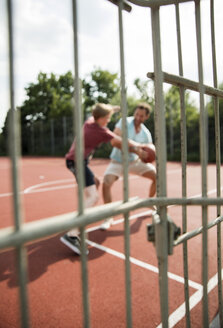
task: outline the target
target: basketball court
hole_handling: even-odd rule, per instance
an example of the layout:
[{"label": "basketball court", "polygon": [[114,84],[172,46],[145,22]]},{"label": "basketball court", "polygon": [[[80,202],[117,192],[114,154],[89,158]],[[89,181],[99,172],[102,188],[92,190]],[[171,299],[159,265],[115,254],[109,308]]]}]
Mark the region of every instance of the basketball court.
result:
[{"label": "basketball court", "polygon": [[[30,305],[31,327],[83,327],[83,322],[80,257],[60,242],[61,233],[43,239],[34,241],[27,246],[28,262],[28,297]],[[122,215],[117,215],[113,225],[107,232],[99,229],[100,221],[87,227],[87,241],[89,252],[87,265],[88,271],[90,314],[91,326],[96,328],[103,327],[126,327],[124,231]],[[21,168],[22,182],[21,191],[24,208],[24,221],[29,222],[44,219],[77,210],[76,183],[71,173],[66,169],[63,158],[23,158]],[[133,327],[161,327],[158,266],[155,248],[153,244],[147,240],[147,224],[152,222],[151,210],[147,208],[141,208],[129,213],[130,227],[131,296]],[[20,328],[19,309],[18,282],[15,270],[15,251],[9,249],[0,251],[0,292],[1,296],[0,309],[1,317],[0,328]],[[173,255],[169,256],[168,276],[169,292],[169,327],[186,327],[185,318],[183,261],[182,244],[174,248]],[[202,235],[198,236],[188,241],[189,281],[189,289],[191,312],[191,327],[202,327]],[[208,281],[209,315],[212,322],[218,310],[216,240],[216,227],[208,230],[208,258],[209,264]],[[2,157],[0,167],[0,179],[1,228],[5,228],[13,225],[13,215],[9,160]],[[167,189],[168,197],[178,197],[181,193],[181,163],[167,162]],[[188,164],[187,168],[188,182],[188,197],[199,197],[201,193],[201,169],[199,164]],[[149,184],[148,180],[135,176],[129,176],[129,191],[130,197],[146,198]],[[199,206],[188,206],[188,230],[193,230],[201,226],[201,210]],[[215,165],[208,165],[208,194],[211,198],[216,196],[216,188]],[[101,181],[107,164],[108,160],[94,159],[90,165]],[[178,226],[182,226],[182,210],[180,206],[168,206],[168,213]],[[117,201],[122,199],[122,178],[112,186],[113,200]],[[209,222],[216,216],[216,206],[209,206],[208,217]],[[100,197],[99,205],[104,203]]]}]

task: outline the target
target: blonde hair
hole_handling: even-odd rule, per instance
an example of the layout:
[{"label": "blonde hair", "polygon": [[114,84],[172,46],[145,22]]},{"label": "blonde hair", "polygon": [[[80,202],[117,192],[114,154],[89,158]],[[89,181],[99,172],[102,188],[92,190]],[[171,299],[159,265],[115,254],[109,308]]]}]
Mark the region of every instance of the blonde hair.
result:
[{"label": "blonde hair", "polygon": [[96,120],[103,117],[107,116],[108,114],[112,114],[114,112],[115,108],[116,107],[109,104],[99,103],[98,103],[94,105],[92,109],[92,114],[95,120]]}]

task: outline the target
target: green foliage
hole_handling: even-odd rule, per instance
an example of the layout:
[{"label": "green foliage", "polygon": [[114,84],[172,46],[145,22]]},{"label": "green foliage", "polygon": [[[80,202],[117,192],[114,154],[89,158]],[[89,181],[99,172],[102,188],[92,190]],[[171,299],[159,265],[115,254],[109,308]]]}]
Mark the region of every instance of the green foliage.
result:
[{"label": "green foliage", "polygon": [[40,72],[37,78],[37,83],[30,83],[26,89],[26,99],[21,107],[19,108],[21,113],[22,139],[22,150],[23,154],[27,154],[29,150],[28,141],[29,143],[30,132],[27,128],[31,126],[38,121],[48,123],[51,119],[56,118],[68,116],[72,116],[72,102],[74,91],[74,80],[70,71],[63,75],[57,76],[52,73],[48,76],[47,74]]},{"label": "green foliage", "polygon": [[6,140],[3,135],[3,133],[1,133],[0,136],[0,156],[1,156],[5,155],[7,151],[6,146]]},{"label": "green foliage", "polygon": [[[153,107],[154,105],[154,97],[153,82],[150,80],[143,81],[138,78],[134,80],[134,84],[140,96],[141,102],[145,102],[151,104]],[[150,88],[149,89],[149,84],[152,83],[152,87]]]},{"label": "green foliage", "polygon": [[[165,93],[165,111],[166,125],[167,147],[167,156],[169,160],[175,160],[179,161],[181,158],[181,106],[179,88],[173,86]],[[199,115],[198,111],[194,103],[190,99],[189,94],[186,90],[184,97],[185,101],[187,140],[187,157],[189,161],[199,160]],[[198,133],[195,133],[196,130]]]},{"label": "green foliage", "polygon": [[119,82],[117,73],[113,74],[108,71],[97,68],[87,76],[85,78],[82,82],[83,92],[83,106],[85,110],[85,119],[87,114],[95,103],[112,103],[112,100],[116,95],[119,91]]},{"label": "green foliage", "polygon": [[[35,83],[31,83],[25,88],[26,94],[26,98],[20,109],[22,140],[22,150],[23,154],[63,155],[68,150],[73,138],[73,113],[74,79],[71,72],[58,76],[52,73],[48,75],[44,73],[40,72]],[[118,74],[97,68],[88,75],[82,80],[82,107],[85,120],[90,114],[92,106],[98,102],[109,103],[116,105],[121,103],[121,99]],[[181,160],[181,103],[179,91],[177,87],[173,86],[164,94],[167,146],[167,156],[168,160]],[[184,99],[186,114],[187,150],[187,157],[188,161],[199,161],[200,152],[199,127],[199,112],[194,103],[190,98],[190,93],[186,90]],[[153,82],[135,79],[134,84],[137,95],[128,95],[127,100],[128,116],[132,116],[136,105],[140,102],[146,102],[151,105],[152,111],[148,120],[145,124],[151,132],[154,140],[154,97]],[[206,106],[207,116],[207,132],[209,161],[215,161],[216,154],[215,147],[215,120],[214,103],[211,97]],[[0,136],[0,155],[5,155],[7,151],[8,128],[9,114],[7,114],[4,127]],[[108,157],[111,150],[110,144],[104,144],[94,152],[96,157]],[[121,116],[121,113],[114,113],[108,126],[112,131]],[[223,124],[223,100],[219,99],[219,110],[220,128]],[[220,139],[223,140],[223,133],[221,129]],[[223,85],[219,86],[222,90]]]},{"label": "green foliage", "polygon": [[0,135],[0,155],[4,155],[8,154],[8,148],[9,132],[9,127],[10,113],[10,109],[7,113],[3,129],[2,128],[2,133]]},{"label": "green foliage", "polygon": [[[219,118],[220,135],[221,145],[220,143],[221,149],[221,153],[223,157],[223,142],[222,144],[223,136],[223,99],[219,99],[218,104],[219,111],[215,114],[215,101],[212,97],[207,105],[208,121],[207,120],[208,131],[208,135],[209,153],[208,151],[209,159],[213,163],[216,159],[216,128],[217,122],[216,118],[218,113]],[[219,89],[223,90],[223,82],[219,87]]]},{"label": "green foliage", "polygon": [[74,89],[73,87],[74,83],[71,71],[65,74],[58,77],[55,74],[51,73],[49,77],[46,73],[39,73],[37,80],[37,83],[30,83],[28,87],[25,89],[27,98],[23,104],[20,108],[21,114],[21,120],[22,126],[31,124],[36,121],[40,120],[44,121],[52,118],[65,116],[72,115],[72,100]]}]

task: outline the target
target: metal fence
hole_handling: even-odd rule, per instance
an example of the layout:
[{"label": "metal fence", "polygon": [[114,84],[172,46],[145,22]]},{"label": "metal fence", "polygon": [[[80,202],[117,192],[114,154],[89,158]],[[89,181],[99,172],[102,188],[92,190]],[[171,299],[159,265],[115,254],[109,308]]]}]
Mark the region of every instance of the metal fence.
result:
[{"label": "metal fence", "polygon": [[[30,241],[75,227],[80,227],[81,239],[85,242],[85,226],[89,224],[120,213],[124,214],[125,230],[124,236],[125,242],[125,271],[126,293],[126,309],[127,327],[132,327],[131,294],[130,253],[129,240],[130,234],[128,214],[131,210],[156,204],[158,210],[153,219],[154,237],[159,266],[160,300],[162,323],[163,327],[168,327],[168,305],[169,301],[168,290],[168,256],[171,252],[173,247],[183,243],[186,316],[187,327],[190,327],[190,312],[188,274],[188,258],[187,241],[198,234],[202,234],[202,256],[203,308],[203,327],[209,327],[208,306],[208,258],[207,254],[208,246],[208,229],[217,226],[218,278],[219,311],[221,326],[223,326],[222,287],[221,223],[223,219],[221,215],[221,207],[223,203],[221,196],[220,168],[221,164],[220,153],[220,130],[218,104],[218,97],[223,98],[223,92],[218,89],[215,47],[214,12],[214,1],[210,0],[211,23],[213,71],[214,80],[212,86],[205,86],[203,80],[202,48],[201,39],[201,21],[200,0],[194,0],[195,12],[197,47],[197,61],[199,76],[198,82],[188,80],[183,77],[183,70],[179,8],[181,4],[192,0],[129,0],[129,3],[140,6],[147,7],[151,14],[153,43],[154,72],[148,73],[148,77],[153,78],[155,86],[155,141],[157,152],[157,197],[152,199],[140,199],[130,200],[128,193],[127,133],[125,123],[127,112],[123,32],[123,10],[131,12],[131,6],[124,1],[109,0],[118,6],[120,51],[121,83],[121,102],[123,122],[123,158],[124,174],[123,201],[85,210],[83,198],[83,180],[82,151],[83,147],[81,131],[82,126],[78,51],[78,33],[76,0],[72,1],[73,6],[74,54],[75,80],[75,104],[74,121],[77,143],[76,152],[78,176],[78,208],[77,212],[29,223],[23,224],[23,209],[20,198],[20,156],[21,142],[19,130],[19,123],[14,101],[14,58],[13,9],[13,0],[8,0],[9,61],[10,73],[10,106],[12,110],[10,128],[10,153],[12,170],[14,213],[14,228],[1,229],[0,234],[0,249],[14,247],[17,254],[17,265],[20,288],[20,295],[22,327],[30,327],[29,312],[29,303],[27,289],[27,257],[25,244]],[[166,143],[163,86],[164,81],[179,86],[181,101],[181,142],[182,164],[182,194],[180,198],[167,198],[166,183]],[[184,97],[185,88],[199,91],[200,107],[200,151],[202,178],[202,197],[191,199],[187,197],[187,138]],[[168,74],[162,71],[162,63],[160,33],[160,6],[171,5],[175,5],[177,31],[179,76]],[[204,104],[204,94],[209,94],[214,98],[216,155],[217,198],[207,198],[207,153],[206,120]],[[83,241],[81,258],[82,276],[83,307],[84,327],[90,327],[87,260],[85,251],[86,245]],[[176,241],[172,232],[174,227],[167,215],[167,206],[174,204],[182,206],[183,233]],[[188,206],[199,205],[202,210],[202,226],[195,231],[187,231],[187,208]],[[208,205],[216,205],[216,218],[209,224],[207,218]]]},{"label": "metal fence", "polygon": [[23,154],[28,155],[43,155],[62,156],[66,153],[70,146],[73,140],[73,130],[72,117],[65,117],[53,118],[46,122],[40,121],[35,122],[23,128],[22,133],[22,140]]}]

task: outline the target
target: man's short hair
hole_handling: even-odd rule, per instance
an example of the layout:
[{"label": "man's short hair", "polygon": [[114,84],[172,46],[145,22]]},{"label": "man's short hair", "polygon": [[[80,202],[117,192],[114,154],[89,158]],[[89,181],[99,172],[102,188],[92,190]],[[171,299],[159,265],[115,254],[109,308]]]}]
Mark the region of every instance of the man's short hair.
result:
[{"label": "man's short hair", "polygon": [[145,110],[146,111],[146,115],[149,115],[151,111],[151,106],[149,104],[145,103],[140,103],[135,107],[135,111],[137,109]]},{"label": "man's short hair", "polygon": [[114,108],[112,105],[108,104],[100,103],[98,103],[94,105],[92,109],[92,114],[95,120],[100,119],[98,118],[104,117],[111,113],[112,115]]}]

